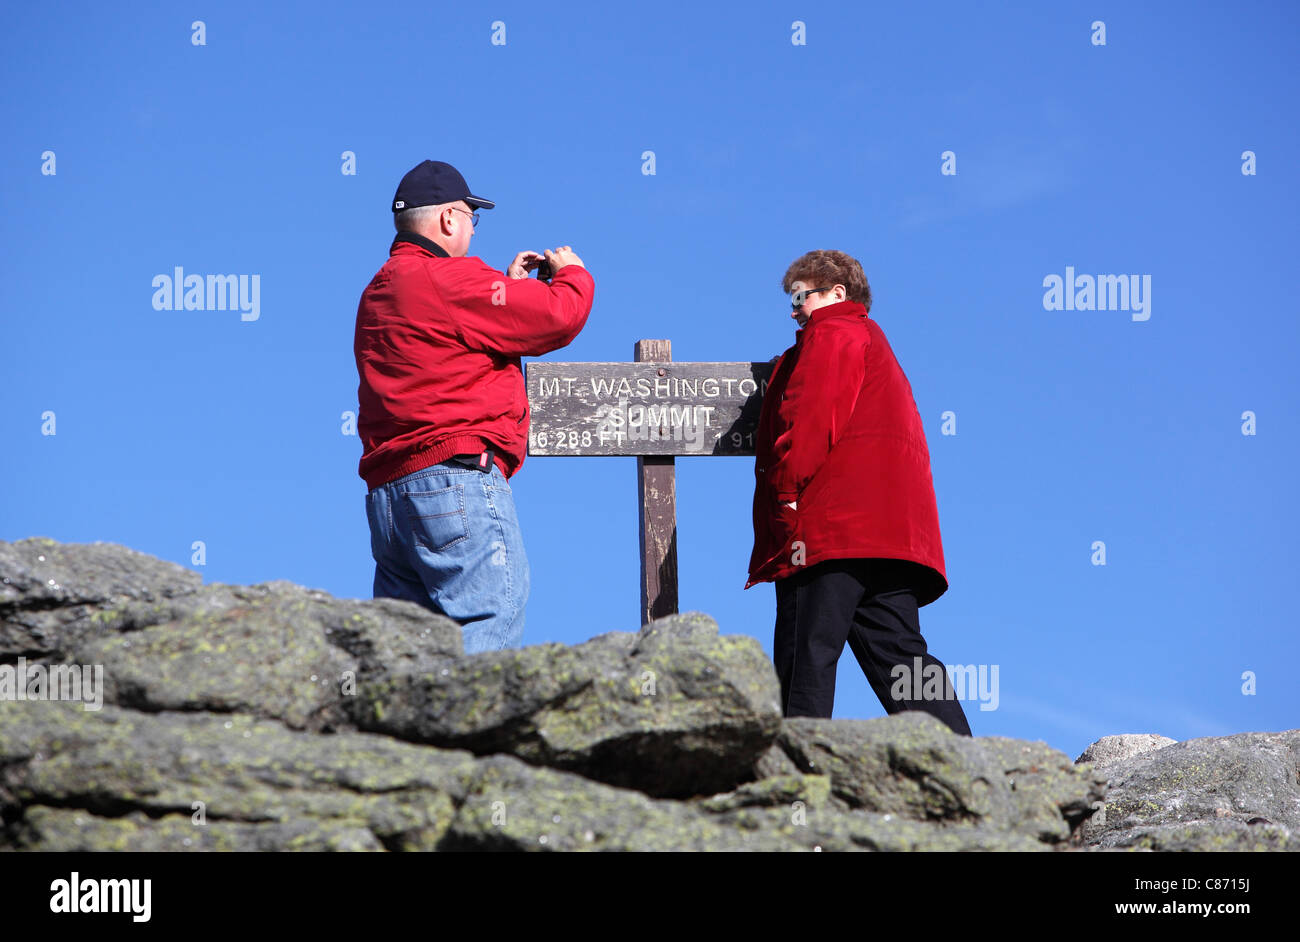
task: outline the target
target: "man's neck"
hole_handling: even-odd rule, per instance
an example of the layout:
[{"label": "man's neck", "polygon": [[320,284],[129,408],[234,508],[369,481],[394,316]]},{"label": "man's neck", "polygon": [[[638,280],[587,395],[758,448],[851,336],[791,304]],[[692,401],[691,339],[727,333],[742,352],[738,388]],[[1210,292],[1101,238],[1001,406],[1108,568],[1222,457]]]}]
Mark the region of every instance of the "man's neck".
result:
[{"label": "man's neck", "polygon": [[435,240],[410,230],[400,230],[395,237],[394,242],[409,242],[420,246],[440,257],[453,257],[449,251]]}]

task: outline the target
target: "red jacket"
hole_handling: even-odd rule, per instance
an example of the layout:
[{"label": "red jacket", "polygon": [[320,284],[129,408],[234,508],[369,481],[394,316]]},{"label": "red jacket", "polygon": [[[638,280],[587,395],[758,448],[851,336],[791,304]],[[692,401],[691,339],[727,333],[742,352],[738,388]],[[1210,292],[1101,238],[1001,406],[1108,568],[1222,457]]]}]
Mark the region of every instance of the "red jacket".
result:
[{"label": "red jacket", "polygon": [[370,489],[458,454],[482,451],[486,443],[497,449],[496,463],[506,477],[512,476],[524,462],[528,436],[529,412],[520,356],[538,356],[568,345],[584,327],[594,299],[594,280],[582,266],[567,265],[556,272],[550,285],[533,278],[513,280],[474,256],[450,257],[433,241],[405,231],[394,240],[389,258],[362,293],[358,308],[353,348],[360,380],[358,429],[364,450],[357,470]]},{"label": "red jacket", "polygon": [[[746,589],[757,583],[787,577],[802,567],[831,559],[886,558],[911,561],[920,606],[937,599],[947,588],[936,501],[923,425],[908,381],[880,328],[858,302],[844,301],[816,309],[776,365],[763,399],[756,444],[753,516],[755,539]],[[796,510],[782,505],[795,500]]]}]

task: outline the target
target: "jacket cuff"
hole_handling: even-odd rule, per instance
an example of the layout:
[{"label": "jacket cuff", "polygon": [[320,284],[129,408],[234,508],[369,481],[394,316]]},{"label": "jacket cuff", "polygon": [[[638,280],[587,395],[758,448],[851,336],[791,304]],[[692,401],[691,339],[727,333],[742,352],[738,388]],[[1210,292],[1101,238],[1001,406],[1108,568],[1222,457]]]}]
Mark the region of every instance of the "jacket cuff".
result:
[{"label": "jacket cuff", "polygon": [[[553,278],[561,273],[567,272],[572,277],[577,271],[590,278],[594,284],[594,280],[585,266],[574,263],[569,263],[554,271]],[[574,271],[567,271],[570,269],[574,269]]]}]

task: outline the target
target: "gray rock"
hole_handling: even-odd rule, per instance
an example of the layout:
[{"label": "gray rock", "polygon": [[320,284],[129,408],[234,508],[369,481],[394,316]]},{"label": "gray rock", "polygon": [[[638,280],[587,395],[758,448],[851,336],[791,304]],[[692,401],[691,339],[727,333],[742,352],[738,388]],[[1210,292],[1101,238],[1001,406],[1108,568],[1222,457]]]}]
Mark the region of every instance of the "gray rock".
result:
[{"label": "gray rock", "polygon": [[[1064,842],[1104,793],[1103,783],[1086,770],[1077,769],[1065,755],[1042,744],[994,737],[972,738],[957,735],[930,714],[912,711],[876,720],[787,719],[777,742],[793,765],[803,773],[829,776],[832,794],[845,808],[892,814],[907,819],[946,826],[957,824],[1019,834],[1047,843]],[[769,769],[777,765],[765,757]]]},{"label": "gray rock", "polygon": [[129,601],[162,602],[197,591],[203,585],[201,576],[180,566],[112,543],[62,544],[47,538],[30,538],[10,543],[0,542],[0,660],[7,661],[22,656],[38,658],[63,652],[81,631],[92,631],[99,626],[90,619],[106,604]]},{"label": "gray rock", "polygon": [[68,545],[33,539],[0,544],[0,691],[20,661],[37,668],[95,664],[104,668],[103,709],[61,700],[29,699],[0,703],[0,850],[932,850],[1297,849],[1299,730],[1165,744],[1158,737],[1107,737],[1074,763],[1045,744],[998,737],[962,738],[925,713],[859,721],[780,718],[776,674],[754,637],[722,635],[709,615],[691,612],[658,620],[634,632],[607,632],[576,646],[549,644],[465,656],[459,625],[408,601],[339,599],[280,580],[254,586],[208,585],[187,569],[111,544]]},{"label": "gray rock", "polygon": [[1164,850],[1300,850],[1300,730],[1275,733],[1243,733],[1230,736],[1191,739],[1108,762],[1109,789],[1104,802],[1080,829],[1078,838],[1089,847]]},{"label": "gray rock", "polygon": [[1103,771],[1112,764],[1134,756],[1154,751],[1175,743],[1174,739],[1156,734],[1121,734],[1103,737],[1090,745],[1075,761],[1077,763],[1090,762],[1096,771]]},{"label": "gray rock", "polygon": [[352,713],[359,727],[441,747],[466,749],[480,755],[507,753],[534,764],[577,772],[589,778],[663,797],[684,797],[727,790],[750,778],[755,761],[770,747],[780,725],[779,686],[772,666],[755,638],[719,635],[715,621],[699,612],[658,619],[635,633],[609,633],[575,646],[548,644],[463,657],[429,673],[395,672],[363,685]]},{"label": "gray rock", "polygon": [[841,814],[827,802],[829,783],[820,775],[749,784],[734,794],[691,802],[659,800],[504,756],[479,757],[364,733],[314,734],[243,714],[145,713],[109,706],[99,715],[64,702],[22,702],[0,712],[0,814],[11,822],[0,837],[0,848],[43,851],[322,850],[949,850],[1043,849],[1042,845],[989,829],[961,828],[946,832],[882,815]]}]

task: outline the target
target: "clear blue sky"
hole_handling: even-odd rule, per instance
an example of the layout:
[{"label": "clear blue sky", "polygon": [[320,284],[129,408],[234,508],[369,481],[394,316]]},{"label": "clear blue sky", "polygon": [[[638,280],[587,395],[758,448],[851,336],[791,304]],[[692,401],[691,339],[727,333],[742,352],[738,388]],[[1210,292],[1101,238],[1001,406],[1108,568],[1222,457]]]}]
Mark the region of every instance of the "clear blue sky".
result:
[{"label": "clear blue sky", "polygon": [[[791,4],[257,3],[20,5],[7,13],[3,39],[3,378],[0,537],[115,542],[189,566],[192,541],[206,543],[205,581],[248,584],[283,578],[344,597],[370,598],[372,573],[356,437],[342,435],[343,414],[358,408],[352,344],[357,299],[392,241],[389,204],[400,175],[426,157],[451,161],[498,208],[486,213],[470,250],[501,269],[517,251],[571,243],[596,277],[596,304],[585,331],[553,361],[630,360],[637,338],[671,338],[675,360],[768,360],[794,341],[780,274],[811,248],[839,248],[861,259],[876,295],[873,310],[910,380],[927,427],[951,590],[921,614],[930,649],[947,663],[999,665],[999,708],[965,704],[975,734],[1042,739],[1072,756],[1103,734],[1152,731],[1178,739],[1300,726],[1296,596],[1297,332],[1297,5],[1290,3]],[[529,458],[513,482],[534,579],[524,642],[573,642],[639,625],[635,458]],[[678,459],[680,603],[772,648],[774,588],[742,590],[751,543],[752,458]],[[152,278],[174,270],[260,275],[260,318],[245,323],[235,311],[154,311]],[[1075,272],[1151,276],[1150,320],[1113,310],[1045,311],[1043,278]],[[836,717],[884,715],[847,649],[839,670]],[[192,20],[206,22],[206,46],[191,45]],[[1242,175],[1242,151],[1255,151],[1258,175]],[[1256,671],[1258,694],[1242,695],[1242,672]],[[806,46],[791,44],[793,21],[806,22]],[[356,176],[340,173],[344,150],[356,153]],[[1092,21],[1105,21],[1106,45],[1092,45]],[[493,20],[506,23],[505,46],[491,44]],[[1257,435],[1241,434],[1244,411],[1257,415]],[[656,152],[656,175],[641,173],[644,150]],[[946,150],[956,153],[956,176],[940,174]],[[957,435],[940,433],[947,410],[957,414]],[[57,435],[41,435],[44,412],[55,413]],[[1106,566],[1091,564],[1096,540],[1106,543]],[[42,174],[43,152],[54,151],[56,175]]]}]

